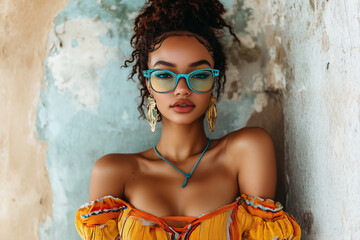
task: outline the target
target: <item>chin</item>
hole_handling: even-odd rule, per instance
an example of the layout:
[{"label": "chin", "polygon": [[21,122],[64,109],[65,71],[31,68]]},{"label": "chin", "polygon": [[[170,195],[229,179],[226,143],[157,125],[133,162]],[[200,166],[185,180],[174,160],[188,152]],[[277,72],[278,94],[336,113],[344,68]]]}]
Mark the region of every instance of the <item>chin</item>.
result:
[{"label": "chin", "polygon": [[199,121],[203,122],[203,115],[202,115],[198,117],[190,116],[186,116],[185,114],[182,116],[172,116],[171,118],[167,118],[170,122],[181,125],[189,125],[195,123]]}]

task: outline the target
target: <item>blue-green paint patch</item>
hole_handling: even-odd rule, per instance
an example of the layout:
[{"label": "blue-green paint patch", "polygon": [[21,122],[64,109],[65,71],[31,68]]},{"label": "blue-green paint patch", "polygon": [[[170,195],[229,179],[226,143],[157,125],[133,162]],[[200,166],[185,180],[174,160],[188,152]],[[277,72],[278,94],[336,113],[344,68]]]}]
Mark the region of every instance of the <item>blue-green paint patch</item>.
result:
[{"label": "blue-green paint patch", "polygon": [[79,44],[77,40],[78,39],[72,39],[71,42],[72,48],[74,48],[78,46]]},{"label": "blue-green paint patch", "polygon": [[247,22],[252,19],[253,19],[253,9],[244,7],[244,0],[235,0],[233,5],[231,9],[232,12],[233,13],[227,16],[227,20],[231,21],[235,32],[240,33],[248,34],[249,33],[245,30],[247,26]]},{"label": "blue-green paint patch", "polygon": [[115,29],[109,28],[106,34],[107,35],[101,35],[99,38],[100,42],[104,45],[110,47],[116,47],[119,42],[119,36],[114,35],[114,31],[116,31]]}]

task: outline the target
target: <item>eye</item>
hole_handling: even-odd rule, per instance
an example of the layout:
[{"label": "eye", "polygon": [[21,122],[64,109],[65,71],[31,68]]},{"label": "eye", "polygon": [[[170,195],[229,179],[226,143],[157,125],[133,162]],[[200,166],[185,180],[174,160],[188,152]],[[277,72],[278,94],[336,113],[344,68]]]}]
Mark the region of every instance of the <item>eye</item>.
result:
[{"label": "eye", "polygon": [[196,73],[191,76],[192,78],[201,79],[206,79],[212,74],[205,72],[198,72],[200,73]]},{"label": "eye", "polygon": [[174,77],[169,73],[165,72],[156,72],[152,75],[155,77],[162,79],[166,79]]}]

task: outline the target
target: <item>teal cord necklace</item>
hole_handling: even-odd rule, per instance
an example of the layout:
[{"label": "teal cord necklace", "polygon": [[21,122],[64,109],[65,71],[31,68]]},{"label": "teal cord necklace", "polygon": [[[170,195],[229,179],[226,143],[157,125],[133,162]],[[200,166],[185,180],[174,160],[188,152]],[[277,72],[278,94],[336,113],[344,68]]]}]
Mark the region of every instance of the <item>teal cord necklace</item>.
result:
[{"label": "teal cord necklace", "polygon": [[190,174],[187,174],[182,171],[175,166],[170,162],[160,155],[156,148],[156,146],[153,147],[154,150],[160,158],[168,163],[177,170],[184,175],[185,175],[185,183],[180,187],[184,188],[187,184],[188,178],[190,178],[198,164],[201,159],[208,148],[210,144],[210,140],[208,137],[208,141],[207,146],[206,146],[198,160]]}]

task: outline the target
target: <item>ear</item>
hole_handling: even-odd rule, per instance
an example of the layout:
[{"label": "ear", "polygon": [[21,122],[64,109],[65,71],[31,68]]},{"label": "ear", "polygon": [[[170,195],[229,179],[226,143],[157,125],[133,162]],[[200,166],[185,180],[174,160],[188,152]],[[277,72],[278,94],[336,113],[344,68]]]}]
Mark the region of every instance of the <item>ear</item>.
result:
[{"label": "ear", "polygon": [[146,81],[145,79],[146,83],[146,86],[148,91],[151,96],[152,94],[151,95],[152,91],[150,84],[148,80],[149,79],[145,77]]},{"label": "ear", "polygon": [[215,78],[214,89],[219,86],[220,77],[218,76],[216,77]]}]

